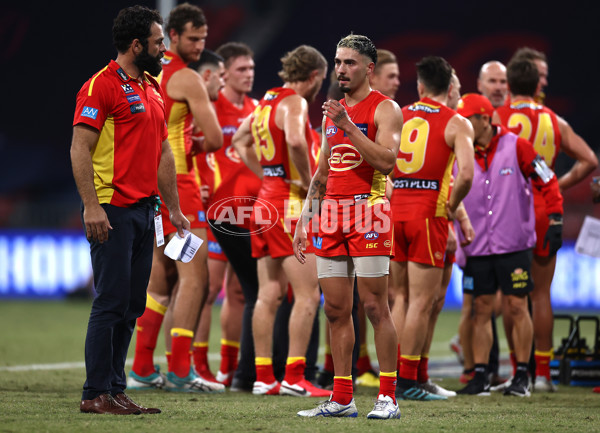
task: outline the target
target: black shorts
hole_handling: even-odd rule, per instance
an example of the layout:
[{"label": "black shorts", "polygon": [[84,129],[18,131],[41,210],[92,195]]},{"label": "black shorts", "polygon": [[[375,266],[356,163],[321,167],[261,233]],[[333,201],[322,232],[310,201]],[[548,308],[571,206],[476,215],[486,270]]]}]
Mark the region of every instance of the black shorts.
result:
[{"label": "black shorts", "polygon": [[532,251],[529,249],[512,253],[496,255],[473,257],[468,257],[465,265],[463,276],[463,293],[471,294],[475,296],[495,294],[499,287],[504,295],[525,295],[529,293],[533,290],[533,283],[531,277],[531,271]]}]

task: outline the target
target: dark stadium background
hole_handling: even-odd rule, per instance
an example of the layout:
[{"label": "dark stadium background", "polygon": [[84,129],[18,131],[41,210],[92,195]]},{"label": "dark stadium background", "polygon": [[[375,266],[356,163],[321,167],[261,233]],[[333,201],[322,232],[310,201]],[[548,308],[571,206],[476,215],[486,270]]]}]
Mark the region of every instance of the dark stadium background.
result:
[{"label": "dark stadium background", "polygon": [[[546,103],[569,122],[598,153],[599,147],[595,124],[598,114],[596,97],[598,58],[595,15],[591,11],[592,2],[571,1],[555,9],[546,1],[511,1],[496,2],[462,1],[397,2],[372,0],[368,2],[308,0],[299,1],[257,0],[237,1],[194,1],[205,10],[209,24],[208,48],[215,48],[225,41],[242,40],[256,51],[256,79],[252,96],[260,98],[265,90],[279,83],[278,75],[280,55],[300,44],[310,44],[321,50],[332,65],[336,42],[351,31],[368,35],[378,47],[390,49],[399,59],[402,85],[396,99],[402,106],[417,99],[414,65],[421,57],[432,54],[444,56],[457,70],[464,92],[476,91],[476,77],[481,63],[493,59],[506,62],[517,47],[530,46],[548,53],[550,72]],[[78,199],[71,173],[69,154],[75,96],[81,85],[116,55],[111,43],[111,22],[121,8],[137,3],[124,1],[33,1],[25,2],[3,2],[0,8],[0,54],[2,85],[0,127],[0,228],[38,227],[79,228]],[[565,236],[575,239],[585,215],[600,214],[591,204],[589,187],[586,181],[566,194]],[[327,87],[327,81],[311,111],[312,124],[319,124],[319,108]],[[556,169],[560,174],[570,166],[571,160],[562,155]],[[156,8],[155,2],[139,1],[145,5]]]}]

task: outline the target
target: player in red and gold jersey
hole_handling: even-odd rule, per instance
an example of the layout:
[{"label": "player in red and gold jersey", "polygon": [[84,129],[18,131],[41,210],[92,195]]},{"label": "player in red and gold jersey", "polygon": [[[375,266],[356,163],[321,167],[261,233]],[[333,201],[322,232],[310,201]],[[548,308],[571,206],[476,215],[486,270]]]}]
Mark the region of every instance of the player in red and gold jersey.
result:
[{"label": "player in red and gold jersey", "polygon": [[[188,63],[199,60],[204,47],[207,34],[207,25],[202,9],[184,2],[171,11],[166,29],[171,42],[170,49],[164,56],[161,84],[165,97],[167,125],[175,159],[178,189],[184,214],[190,215],[193,233],[205,241],[189,264],[176,261],[177,281],[177,291],[171,300],[175,284],[169,279],[170,265],[164,254],[164,247],[155,248],[153,265],[148,290],[147,309],[138,322],[138,338],[134,363],[129,379],[130,385],[140,388],[165,385],[168,390],[194,392],[219,392],[224,390],[223,385],[205,380],[195,374],[191,368],[189,353],[201,309],[206,298],[208,273],[207,266],[206,227],[198,218],[202,208],[199,189],[195,176],[191,153],[192,120],[204,133],[204,148],[214,150],[222,147],[222,134],[203,79],[196,71],[186,67]],[[168,305],[172,320],[167,320],[171,342],[171,350],[166,383],[154,368],[152,357],[158,333]],[[165,234],[168,241],[174,235],[173,230],[165,223]]]},{"label": "player in red and gold jersey", "polygon": [[340,88],[346,95],[340,102],[331,100],[324,103],[323,140],[319,164],[311,183],[305,206],[295,232],[294,251],[297,259],[302,263],[306,263],[307,231],[311,218],[320,211],[321,222],[316,246],[318,276],[325,300],[325,313],[330,324],[331,346],[335,372],[332,398],[313,410],[300,411],[297,415],[309,417],[322,416],[356,417],[357,411],[353,396],[351,371],[354,331],[351,317],[353,284],[356,275],[359,294],[375,332],[375,341],[381,371],[378,399],[368,418],[400,418],[400,413],[394,394],[396,378],[396,336],[388,305],[388,283],[389,257],[392,252],[392,229],[389,203],[385,195],[386,176],[393,168],[400,140],[402,120],[401,110],[395,102],[370,88],[368,76],[373,73],[377,57],[376,48],[366,36],[349,34],[338,43],[335,58],[335,69]]},{"label": "player in red and gold jersey", "polygon": [[[394,301],[392,313],[398,333],[399,369],[397,396],[404,399],[417,400],[434,400],[448,398],[444,395],[434,394],[417,386],[418,368],[422,356],[427,355],[425,346],[433,304],[437,297],[442,279],[444,259],[448,237],[448,217],[452,216],[470,188],[473,174],[473,129],[469,122],[447,106],[453,90],[452,79],[453,68],[441,57],[426,57],[417,64],[417,69],[419,101],[403,108],[404,122],[400,149],[394,170],[393,181],[392,206],[394,221],[395,256],[392,263],[394,279]],[[452,169],[456,159],[458,171],[451,194],[449,191]]]},{"label": "player in red and gold jersey", "polygon": [[[252,322],[255,348],[256,380],[253,387],[253,394],[277,394],[309,397],[323,397],[331,394],[314,386],[305,379],[306,353],[313,322],[320,300],[314,258],[310,257],[313,267],[303,267],[293,258],[292,235],[310,180],[310,147],[312,136],[308,115],[308,103],[313,101],[321,86],[327,70],[327,61],[316,49],[303,45],[288,53],[281,59],[283,67],[279,74],[285,85],[268,90],[251,116],[244,121],[234,136],[233,143],[245,164],[262,179],[262,185],[255,204],[251,224],[252,255],[257,258],[259,289]],[[295,297],[289,323],[289,347],[285,376],[280,385],[274,376],[272,362],[272,337],[276,311],[286,291],[285,278],[290,282]]]},{"label": "player in red and gold jersey", "polygon": [[[558,179],[561,191],[571,187],[584,179],[597,167],[598,161],[594,153],[583,139],[575,133],[568,123],[548,108],[535,101],[535,95],[541,92],[540,88],[547,83],[535,62],[518,55],[507,66],[507,75],[511,96],[511,103],[497,109],[493,121],[511,128],[515,133],[531,142],[535,150],[545,161],[548,166],[553,170],[560,149],[577,161],[572,168]],[[562,243],[559,228],[562,224],[562,215],[554,214],[547,218],[545,202],[540,193],[534,189],[534,205],[536,217],[536,232],[537,238],[531,270],[534,287],[531,297],[534,328],[534,338],[536,369],[534,391],[551,391],[555,390],[550,379],[549,363],[553,355],[552,340],[553,318],[550,295],[550,290],[556,264],[556,254]],[[554,225],[558,226],[556,230],[548,230]]]}]

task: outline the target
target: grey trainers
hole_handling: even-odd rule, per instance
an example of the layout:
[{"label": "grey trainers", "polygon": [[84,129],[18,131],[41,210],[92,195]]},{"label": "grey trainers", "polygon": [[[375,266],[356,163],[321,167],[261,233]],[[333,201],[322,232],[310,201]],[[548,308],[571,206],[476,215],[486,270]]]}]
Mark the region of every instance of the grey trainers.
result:
[{"label": "grey trainers", "polygon": [[345,406],[334,401],[329,400],[322,403],[314,409],[299,411],[296,415],[306,417],[315,417],[319,416],[328,417],[357,417],[358,412],[353,398],[350,403]]},{"label": "grey trainers", "polygon": [[375,404],[373,409],[367,416],[368,419],[399,419],[401,416],[400,410],[397,404],[398,403],[394,403],[392,397],[380,394]]}]

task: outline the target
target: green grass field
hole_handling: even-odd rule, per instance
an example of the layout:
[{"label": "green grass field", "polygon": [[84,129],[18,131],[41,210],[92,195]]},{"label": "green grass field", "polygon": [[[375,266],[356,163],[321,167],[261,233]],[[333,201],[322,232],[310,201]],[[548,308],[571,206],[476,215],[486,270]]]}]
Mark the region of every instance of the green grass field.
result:
[{"label": "green grass field", "polygon": [[[220,395],[176,394],[163,391],[131,392],[131,396],[143,405],[162,408],[163,414],[123,417],[80,413],[78,408],[84,376],[83,361],[83,346],[90,302],[23,302],[1,301],[0,306],[0,325],[3,330],[0,340],[0,432],[196,432],[337,432],[377,432],[395,430],[409,432],[600,432],[600,394],[593,394],[589,388],[559,386],[559,392],[552,394],[533,394],[531,398],[522,399],[495,394],[490,397],[459,396],[443,402],[400,402],[402,416],[401,420],[385,421],[366,420],[366,415],[372,408],[377,389],[359,387],[355,395],[360,417],[353,419],[301,419],[294,414],[299,410],[309,408],[318,403],[318,399],[303,399],[288,397],[260,397],[226,391]],[[458,312],[444,312],[440,318],[431,355],[432,360],[451,357],[447,341],[457,332]],[[211,335],[210,352],[217,355],[219,342],[218,311],[216,306],[213,317],[214,331]],[[461,387],[456,377],[440,378],[442,386],[453,389]],[[566,324],[558,322],[554,340],[566,335]],[[163,356],[162,336],[156,356]],[[218,368],[217,356],[213,356],[213,372]],[[506,356],[505,344],[502,336],[502,355]],[[589,343],[593,337],[583,332]],[[372,360],[376,359],[371,346]]]}]

